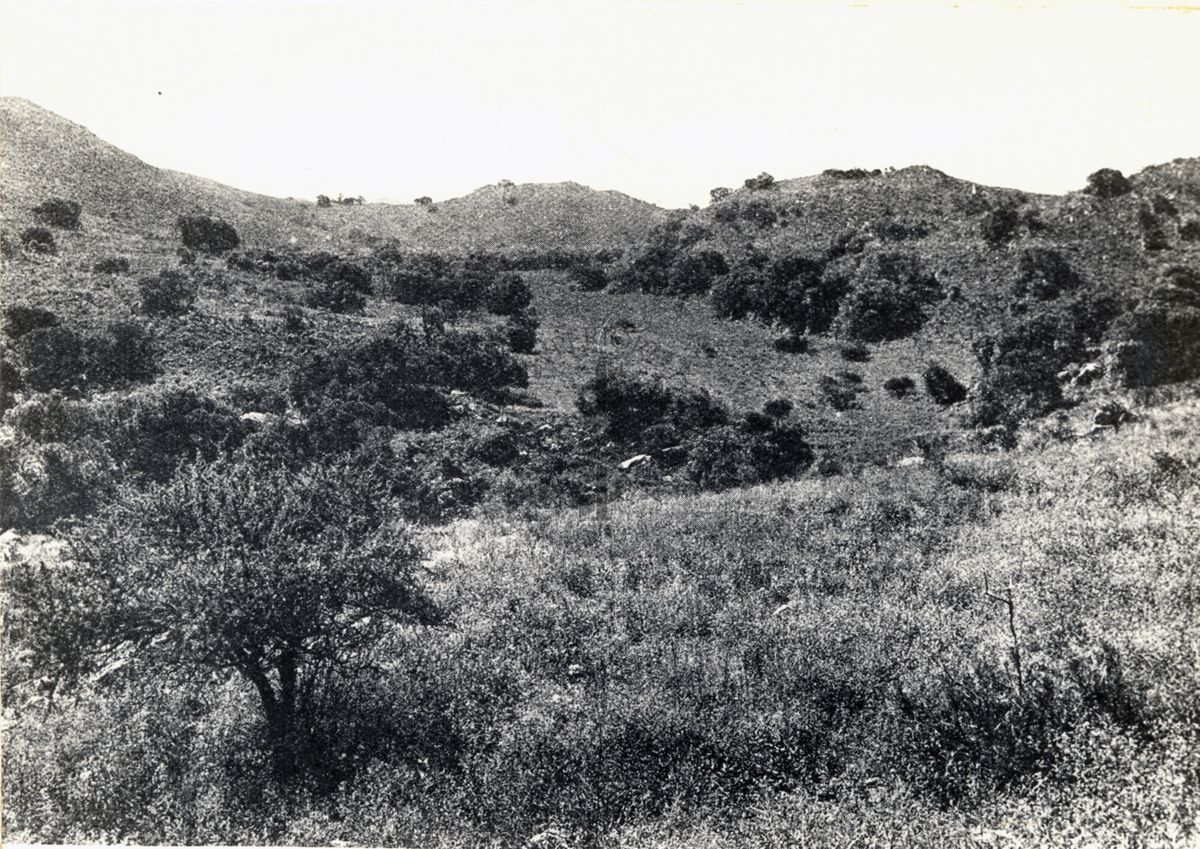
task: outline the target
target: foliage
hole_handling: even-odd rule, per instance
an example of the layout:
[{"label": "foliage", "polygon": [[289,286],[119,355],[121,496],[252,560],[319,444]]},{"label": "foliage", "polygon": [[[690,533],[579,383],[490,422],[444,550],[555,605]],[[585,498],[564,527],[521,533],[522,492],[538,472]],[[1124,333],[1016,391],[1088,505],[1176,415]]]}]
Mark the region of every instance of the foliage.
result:
[{"label": "foliage", "polygon": [[961,402],[967,398],[967,389],[945,367],[938,363],[932,361],[921,374],[926,390],[932,399],[940,405],[945,406]]},{"label": "foliage", "polygon": [[176,226],[180,233],[182,243],[185,248],[202,251],[213,254],[222,253],[238,247],[241,241],[233,226],[219,219],[204,215],[180,215],[176,221]]},{"label": "foliage", "polygon": [[194,468],[166,486],[140,494],[129,493],[68,540],[71,564],[51,570],[35,566],[13,571],[10,584],[15,632],[35,652],[34,667],[71,685],[125,653],[161,680],[207,672],[238,675],[258,696],[277,777],[288,781],[307,771],[329,786],[349,776],[366,740],[341,740],[323,735],[345,687],[349,687],[393,622],[433,622],[438,616],[412,576],[417,552],[406,532],[389,521],[384,484],[345,469],[313,469],[304,475],[219,464]]},{"label": "foliage", "polygon": [[77,201],[60,198],[50,198],[33,208],[33,213],[36,220],[51,227],[70,230],[79,230],[81,206]]},{"label": "foliage", "polygon": [[888,378],[884,383],[883,387],[892,397],[899,398],[904,398],[911,394],[915,389],[916,384],[912,377],[905,375]]},{"label": "foliage", "polygon": [[1084,191],[1101,199],[1110,199],[1130,192],[1134,188],[1119,170],[1108,168],[1103,168],[1089,175],[1087,179],[1087,186]]},{"label": "foliage", "polygon": [[1018,263],[1018,275],[1013,287],[1013,293],[1017,298],[1030,297],[1040,300],[1050,300],[1080,287],[1082,280],[1059,251],[1048,248],[1035,247],[1023,250]]},{"label": "foliage", "polygon": [[4,322],[3,330],[10,340],[15,340],[30,331],[55,327],[61,324],[59,317],[52,311],[42,307],[22,304],[12,304],[5,307],[3,311]]},{"label": "foliage", "polygon": [[1004,204],[986,212],[980,222],[980,234],[987,243],[994,247],[1002,246],[1014,238],[1021,221],[1019,213],[1016,207],[1010,204]]},{"label": "foliage", "polygon": [[487,310],[492,314],[511,317],[520,315],[531,306],[533,295],[528,285],[518,274],[504,274],[493,281],[487,288],[484,300]]},{"label": "foliage", "polygon": [[195,278],[181,271],[168,268],[155,275],[141,278],[138,283],[142,311],[151,315],[172,316],[185,314],[191,310],[199,293],[199,283]]},{"label": "foliage", "polygon": [[531,308],[517,314],[509,316],[505,324],[504,333],[508,347],[515,353],[526,354],[534,353],[537,343],[537,331],[540,324],[535,311]]},{"label": "foliage", "polygon": [[21,231],[20,242],[25,249],[34,253],[52,255],[56,255],[59,249],[52,232],[44,227],[29,227]]},{"label": "foliage", "polygon": [[595,292],[603,290],[608,284],[608,276],[603,267],[597,263],[587,263],[573,266],[570,273],[571,278],[582,291]]},{"label": "foliage", "polygon": [[941,288],[935,276],[926,271],[918,258],[912,255],[895,253],[872,253],[866,257],[856,270],[853,287],[841,302],[836,322],[837,331],[851,338],[872,342],[903,338],[915,333],[926,321],[926,307],[941,296]]},{"label": "foliage", "polygon": [[755,177],[747,178],[744,182],[744,187],[752,191],[757,191],[771,188],[775,182],[774,177],[765,171]]},{"label": "foliage", "polygon": [[93,272],[105,274],[126,274],[130,272],[130,264],[128,258],[115,256],[113,257],[107,257],[96,262],[93,267]]},{"label": "foliage", "polygon": [[1114,346],[1113,370],[1119,381],[1130,386],[1152,386],[1168,382],[1190,379],[1200,372],[1200,275],[1187,266],[1172,266],[1163,271],[1157,286],[1133,310],[1118,317],[1108,330],[1108,337]]}]

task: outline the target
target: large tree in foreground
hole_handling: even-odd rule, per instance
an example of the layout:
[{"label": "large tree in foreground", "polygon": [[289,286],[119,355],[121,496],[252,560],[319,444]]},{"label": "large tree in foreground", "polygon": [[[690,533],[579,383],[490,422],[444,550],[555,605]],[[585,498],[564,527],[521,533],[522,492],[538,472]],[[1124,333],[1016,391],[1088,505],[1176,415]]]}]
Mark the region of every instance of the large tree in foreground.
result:
[{"label": "large tree in foreground", "polygon": [[70,534],[68,561],[55,567],[17,566],[10,577],[13,637],[29,649],[35,673],[51,675],[67,687],[84,682],[99,669],[125,663],[166,680],[214,672],[239,675],[258,695],[277,776],[286,780],[328,754],[328,740],[321,739],[331,705],[346,705],[346,688],[373,664],[373,652],[384,635],[398,624],[432,624],[439,616],[413,576],[419,554],[403,527],[391,520],[385,483],[360,470],[320,468],[299,474],[224,463],[185,469],[170,484],[142,493],[130,492],[107,511]]}]

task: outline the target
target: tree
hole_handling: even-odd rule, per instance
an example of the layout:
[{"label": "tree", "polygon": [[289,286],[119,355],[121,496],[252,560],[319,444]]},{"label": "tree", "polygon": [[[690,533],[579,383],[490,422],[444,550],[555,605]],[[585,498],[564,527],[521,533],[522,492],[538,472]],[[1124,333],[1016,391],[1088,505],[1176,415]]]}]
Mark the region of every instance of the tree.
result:
[{"label": "tree", "polygon": [[317,197],[317,202],[316,204],[318,208],[327,208],[332,206],[332,200],[326,195],[320,193]]},{"label": "tree", "polygon": [[1102,199],[1107,199],[1119,196],[1132,191],[1132,185],[1126,177],[1119,170],[1108,168],[1103,168],[1088,176],[1087,180],[1088,184],[1084,191]]},{"label": "tree", "polygon": [[732,192],[731,188],[723,187],[717,187],[710,190],[711,203],[716,203],[728,197]]},{"label": "tree", "polygon": [[392,521],[384,478],[345,466],[314,468],[302,474],[216,463],[187,470],[169,484],[140,494],[131,491],[68,538],[71,556],[51,568],[29,565],[15,570],[11,578],[14,636],[31,651],[35,668],[68,686],[110,663],[124,659],[149,676],[179,680],[210,673],[238,675],[257,694],[277,779],[296,778],[307,768],[326,768],[341,741],[320,734],[330,719],[322,706],[344,701],[345,691],[372,662],[371,650],[396,623],[436,624],[440,616],[413,576],[419,556],[405,529]]},{"label": "tree", "polygon": [[80,228],[80,220],[81,206],[77,201],[60,198],[50,198],[32,209],[35,218],[40,222],[56,228],[75,230]]}]

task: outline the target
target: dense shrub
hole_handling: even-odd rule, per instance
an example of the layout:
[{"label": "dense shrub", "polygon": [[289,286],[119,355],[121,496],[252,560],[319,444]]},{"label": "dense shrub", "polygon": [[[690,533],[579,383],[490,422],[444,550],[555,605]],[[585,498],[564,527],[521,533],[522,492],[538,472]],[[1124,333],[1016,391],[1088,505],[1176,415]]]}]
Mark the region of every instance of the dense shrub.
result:
[{"label": "dense shrub", "polygon": [[24,333],[12,344],[12,364],[19,374],[23,385],[34,391],[44,392],[56,389],[70,389],[80,386],[84,381],[86,364],[83,340],[74,330],[63,326],[51,326],[37,328]]},{"label": "dense shrub", "polygon": [[839,350],[840,354],[843,359],[849,362],[867,362],[870,358],[870,349],[866,344],[860,341],[854,341],[840,345]]},{"label": "dense shrub", "polygon": [[1151,251],[1163,250],[1170,247],[1170,242],[1165,228],[1159,215],[1152,211],[1148,205],[1143,205],[1139,208],[1138,221],[1141,231],[1144,250]]},{"label": "dense shrub", "polygon": [[740,426],[722,425],[699,432],[687,442],[688,457],[684,470],[684,476],[701,490],[720,490],[791,477],[806,468],[813,461],[813,453],[799,426],[788,424],[774,425],[769,417],[761,416],[766,421],[759,425],[758,414],[751,414]]},{"label": "dense shrub", "polygon": [[935,277],[924,269],[918,258],[905,254],[870,254],[857,268],[852,290],[841,300],[836,325],[839,332],[851,338],[872,342],[903,338],[917,332],[926,322],[926,307],[940,297],[941,289]]},{"label": "dense shrub", "polygon": [[935,362],[931,362],[924,371],[922,375],[926,390],[932,399],[940,405],[945,406],[961,402],[967,398],[967,389],[943,366]]},{"label": "dense shrub", "polygon": [[27,333],[34,330],[59,326],[61,322],[58,316],[50,310],[41,307],[17,304],[13,304],[4,308],[3,314],[4,318],[3,330],[10,340],[14,340]]},{"label": "dense shrub", "polygon": [[357,469],[312,469],[305,475],[217,464],[188,471],[167,486],[142,494],[129,493],[69,539],[70,560],[52,570],[37,566],[14,571],[10,583],[17,631],[35,653],[35,671],[57,677],[67,688],[112,660],[111,647],[127,644],[140,648],[133,660],[140,672],[165,684],[180,676],[209,678],[233,673],[258,702],[274,776],[284,784],[299,777],[312,778],[327,790],[351,776],[373,742],[353,734],[341,712],[354,707],[355,668],[395,624],[438,622],[437,612],[414,578],[418,550],[388,514],[385,482],[369,479]]},{"label": "dense shrub", "polygon": [[1178,231],[1180,240],[1186,242],[1193,242],[1200,241],[1200,218],[1191,218],[1180,224]]},{"label": "dense shrub", "polygon": [[120,320],[109,323],[102,333],[91,336],[86,341],[86,354],[88,375],[91,380],[102,385],[113,385],[125,382],[149,379],[159,372],[157,342],[147,329],[138,322],[130,320]]},{"label": "dense shrub", "polygon": [[775,182],[774,177],[765,171],[755,177],[747,178],[744,182],[744,187],[753,191],[764,190],[772,187]]},{"label": "dense shrub", "polygon": [[1200,293],[1192,294],[1193,303],[1185,302],[1188,291],[1179,287],[1178,293],[1168,290],[1158,292],[1156,297],[1144,301],[1132,311],[1116,318],[1107,333],[1113,342],[1113,374],[1127,386],[1143,387],[1190,379],[1200,374]]},{"label": "dense shrub", "polygon": [[505,323],[504,332],[507,345],[514,353],[529,354],[534,353],[537,343],[537,331],[540,324],[535,310],[528,309],[515,315],[509,316]]},{"label": "dense shrub", "polygon": [[725,187],[716,187],[710,190],[710,202],[714,204],[719,202],[732,195],[732,189]]},{"label": "dense shrub", "polygon": [[1102,199],[1108,199],[1132,192],[1132,185],[1119,170],[1108,168],[1103,168],[1089,175],[1087,179],[1087,186],[1084,191]]},{"label": "dense shrub", "polygon": [[191,310],[199,292],[199,285],[196,279],[181,271],[169,269],[152,276],[143,277],[138,284],[141,308],[147,314],[168,316],[185,314]]},{"label": "dense shrub", "polygon": [[112,274],[127,274],[130,270],[130,264],[128,259],[124,257],[108,257],[96,262],[93,267],[93,273]]},{"label": "dense shrub", "polygon": [[840,180],[858,180],[880,176],[882,173],[880,169],[867,170],[862,168],[840,169],[832,169],[827,169],[822,172],[823,176]]},{"label": "dense shrub", "polygon": [[366,304],[366,298],[354,284],[341,280],[331,279],[318,282],[312,285],[305,294],[305,304],[310,307],[324,309],[341,314],[354,314],[363,312]]},{"label": "dense shrub", "polygon": [[33,253],[53,255],[58,254],[58,246],[51,231],[43,227],[30,227],[23,230],[20,235],[20,240],[23,247]]},{"label": "dense shrub", "polygon": [[582,263],[572,267],[570,274],[571,278],[581,291],[594,292],[603,290],[608,284],[608,277],[603,267],[596,263]]},{"label": "dense shrub", "polygon": [[773,205],[767,200],[759,198],[753,198],[741,206],[739,214],[741,219],[758,228],[766,228],[772,226],[778,221],[779,215]]},{"label": "dense shrub", "polygon": [[58,198],[50,198],[33,208],[34,217],[41,223],[61,229],[76,230],[80,228],[80,220],[81,206],[77,201]]},{"label": "dense shrub", "polygon": [[96,414],[108,436],[114,456],[133,480],[162,482],[170,478],[178,466],[199,461],[210,462],[228,454],[240,445],[244,435],[237,411],[191,387],[171,385],[147,387],[107,402],[98,408]]},{"label": "dense shrub", "polygon": [[240,239],[235,229],[229,224],[219,219],[203,215],[184,215],[177,218],[176,225],[180,232],[184,248],[216,254],[237,248],[240,244]]},{"label": "dense shrub", "polygon": [[689,432],[707,429],[728,422],[728,411],[704,390],[673,390],[651,377],[634,375],[619,371],[611,371],[594,378],[581,387],[576,403],[581,414],[603,418],[606,432],[612,439],[633,445],[653,426],[665,426],[666,432],[660,434],[660,441],[669,444]]},{"label": "dense shrub", "polygon": [[868,390],[862,385],[861,377],[851,372],[844,372],[838,375],[823,375],[818,382],[818,391],[825,402],[834,410],[840,412],[860,408],[858,396]]},{"label": "dense shrub", "polygon": [[916,384],[912,377],[906,375],[904,376],[896,376],[889,378],[884,382],[883,387],[892,397],[899,398],[903,398],[909,396],[915,389]]},{"label": "dense shrub", "polygon": [[1015,206],[1005,204],[989,211],[982,218],[980,224],[980,233],[984,240],[992,246],[1000,246],[1012,240],[1015,236],[1021,220],[1019,213]]},{"label": "dense shrub", "polygon": [[689,295],[706,293],[716,278],[728,273],[729,269],[723,255],[711,249],[684,253],[672,264],[667,275],[667,284],[661,293]]},{"label": "dense shrub", "polygon": [[1047,300],[1056,298],[1063,293],[1077,289],[1081,284],[1081,279],[1061,253],[1054,249],[1037,247],[1025,249],[1020,256],[1017,271],[1018,275],[1013,287],[1014,295],[1019,298],[1028,296],[1040,300]]},{"label": "dense shrub", "polygon": [[534,297],[527,283],[518,274],[505,274],[492,281],[487,288],[484,299],[485,306],[491,314],[506,316],[517,316],[529,308]]}]

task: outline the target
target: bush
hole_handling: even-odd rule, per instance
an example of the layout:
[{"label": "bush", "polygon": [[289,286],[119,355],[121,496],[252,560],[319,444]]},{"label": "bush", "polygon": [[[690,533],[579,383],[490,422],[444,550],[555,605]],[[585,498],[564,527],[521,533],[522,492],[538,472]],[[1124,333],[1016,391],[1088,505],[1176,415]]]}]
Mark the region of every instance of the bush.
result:
[{"label": "bush", "polygon": [[13,341],[31,331],[59,326],[61,322],[58,316],[50,310],[41,307],[16,304],[4,308],[4,333]]},{"label": "bush", "polygon": [[841,300],[837,320],[837,329],[846,336],[863,341],[874,342],[904,338],[918,331],[926,321],[925,308],[940,296],[942,290],[935,277],[926,271],[916,257],[903,254],[872,254],[863,260],[855,274],[853,289]]},{"label": "bush", "polygon": [[43,227],[31,227],[23,230],[20,235],[20,241],[25,249],[39,254],[56,255],[58,251],[57,244],[51,231]]},{"label": "bush", "polygon": [[362,313],[366,304],[366,298],[354,284],[339,280],[324,280],[315,284],[305,294],[305,302],[308,307],[322,308],[338,314],[353,314]]},{"label": "bush", "polygon": [[1180,240],[1184,242],[1195,242],[1200,241],[1200,218],[1190,218],[1179,225],[1178,231]]},{"label": "bush", "polygon": [[927,392],[936,403],[942,406],[948,406],[965,400],[967,396],[967,389],[943,366],[935,362],[931,362],[924,371],[922,376]]},{"label": "bush", "polygon": [[621,371],[612,371],[592,379],[580,389],[576,404],[582,414],[604,419],[606,433],[614,440],[628,444],[636,444],[650,428],[661,425],[669,428],[675,437],[723,424],[728,421],[728,411],[704,390],[672,390],[651,377],[627,374]]},{"label": "bush", "polygon": [[328,195],[318,194],[316,202],[316,206],[319,208],[331,208],[332,202]]},{"label": "bush", "polygon": [[1084,191],[1102,199],[1108,199],[1132,192],[1132,185],[1118,169],[1103,168],[1089,175],[1087,179],[1087,186]]},{"label": "bush", "polygon": [[142,494],[129,493],[69,539],[71,558],[51,571],[37,565],[14,571],[9,586],[20,636],[34,654],[35,674],[53,676],[69,687],[113,660],[112,646],[144,646],[132,661],[140,671],[165,685],[179,676],[203,680],[233,674],[257,701],[274,778],[282,784],[308,777],[326,791],[351,777],[373,741],[350,731],[345,712],[356,703],[357,667],[395,626],[441,621],[438,613],[414,578],[419,552],[388,511],[387,483],[355,469],[310,469],[305,475],[220,464],[191,470],[167,486]]},{"label": "bush", "polygon": [[822,172],[823,176],[840,180],[858,180],[880,176],[882,173],[880,169],[867,170],[862,168],[842,169],[832,169],[827,169]]},{"label": "bush", "polygon": [[86,353],[88,374],[94,381],[106,385],[149,379],[158,373],[158,346],[155,339],[142,324],[131,320],[119,320],[109,323],[103,333],[88,339]]},{"label": "bush", "polygon": [[704,294],[711,288],[713,280],[728,273],[729,269],[724,258],[719,252],[708,250],[685,253],[673,263],[667,275],[667,283],[663,293],[685,295]]},{"label": "bush", "polygon": [[597,263],[582,263],[572,267],[569,275],[581,291],[594,292],[603,290],[608,284],[608,277],[603,267]]},{"label": "bush", "polygon": [[109,257],[98,261],[93,265],[93,273],[111,274],[113,275],[120,274],[127,274],[130,270],[130,264],[128,259],[124,257]]},{"label": "bush", "polygon": [[534,353],[537,342],[537,331],[540,324],[535,311],[531,309],[509,317],[506,322],[504,330],[507,345],[514,353],[529,354]]},{"label": "bush", "polygon": [[870,350],[865,343],[858,341],[842,344],[839,349],[842,358],[847,361],[852,362],[867,362],[870,358]]},{"label": "bush", "polygon": [[1061,253],[1053,249],[1043,248],[1029,248],[1022,252],[1018,265],[1018,276],[1013,288],[1014,295],[1019,298],[1029,296],[1039,300],[1048,300],[1056,298],[1063,293],[1079,288],[1082,281]]},{"label": "bush", "polygon": [[836,411],[841,412],[859,408],[858,396],[867,391],[863,385],[861,378],[849,372],[836,375],[823,375],[818,382],[818,389],[822,397],[829,406]]},{"label": "bush", "polygon": [[1142,234],[1143,247],[1146,251],[1154,251],[1163,250],[1170,247],[1170,242],[1165,228],[1159,215],[1155,214],[1149,206],[1143,205],[1139,208],[1138,219]]},{"label": "bush", "polygon": [[1169,302],[1161,296],[1157,299],[1145,301],[1134,310],[1117,318],[1109,329],[1109,337],[1113,342],[1113,374],[1123,384],[1133,387],[1148,387],[1176,381],[1187,380],[1200,375],[1200,303],[1192,305]]},{"label": "bush", "polygon": [[915,389],[915,381],[910,376],[895,376],[886,380],[882,387],[893,397],[898,398],[904,398],[911,394]]},{"label": "bush", "polygon": [[529,308],[533,299],[532,290],[518,274],[505,274],[493,281],[487,288],[484,300],[487,310],[492,314],[504,316],[518,316]]},{"label": "bush", "polygon": [[980,234],[986,242],[994,247],[1000,246],[1012,240],[1015,236],[1021,220],[1018,210],[1013,205],[1004,205],[985,213],[980,224]]},{"label": "bush", "polygon": [[50,326],[31,330],[21,335],[15,342],[12,349],[14,367],[19,374],[23,385],[34,391],[45,392],[55,389],[71,389],[84,382],[85,362],[83,341],[75,331],[63,326]]},{"label": "bush", "polygon": [[61,229],[76,230],[80,228],[80,221],[81,205],[76,201],[59,198],[50,198],[33,208],[34,217],[41,223]]},{"label": "bush", "polygon": [[235,229],[229,224],[221,220],[203,215],[184,215],[177,218],[176,225],[180,232],[184,248],[216,254],[237,248],[240,244],[240,239]]},{"label": "bush", "polygon": [[730,196],[732,193],[732,189],[725,187],[717,187],[710,190],[710,202],[714,204],[719,202]]},{"label": "bush", "polygon": [[197,281],[183,272],[168,269],[160,272],[156,275],[142,278],[138,284],[142,311],[148,314],[170,316],[183,314],[191,310],[199,292],[199,285]]},{"label": "bush", "polygon": [[772,187],[775,181],[773,176],[764,171],[755,177],[747,178],[744,182],[745,187],[752,191],[764,190]]},{"label": "bush", "polygon": [[740,207],[740,218],[758,228],[766,228],[772,226],[778,221],[779,215],[769,201],[758,198],[753,198]]}]

